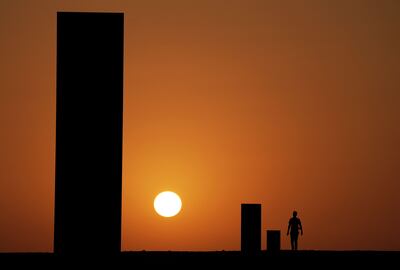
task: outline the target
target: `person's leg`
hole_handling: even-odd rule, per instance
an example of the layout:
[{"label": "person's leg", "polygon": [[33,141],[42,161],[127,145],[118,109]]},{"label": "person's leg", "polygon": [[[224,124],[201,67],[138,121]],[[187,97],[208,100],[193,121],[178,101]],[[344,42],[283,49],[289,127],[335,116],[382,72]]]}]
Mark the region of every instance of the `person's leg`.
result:
[{"label": "person's leg", "polygon": [[290,235],[291,249],[292,250],[294,250],[294,240],[293,235]]},{"label": "person's leg", "polygon": [[298,234],[294,233],[292,235],[291,233],[292,248],[292,250],[297,250],[297,246]]}]

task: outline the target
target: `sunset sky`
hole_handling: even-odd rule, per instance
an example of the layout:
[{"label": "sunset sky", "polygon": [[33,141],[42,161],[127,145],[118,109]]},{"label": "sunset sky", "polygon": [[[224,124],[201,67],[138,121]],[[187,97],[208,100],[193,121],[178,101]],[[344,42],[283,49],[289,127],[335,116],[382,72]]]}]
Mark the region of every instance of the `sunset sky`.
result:
[{"label": "sunset sky", "polygon": [[[122,250],[240,250],[240,203],[262,203],[262,245],[265,250],[265,229],[282,229],[282,247],[288,250],[287,223],[293,210],[298,210],[305,234],[299,241],[299,249],[372,250],[400,250],[400,119],[400,1],[392,0],[292,0],[230,0],[55,1],[51,0],[0,0],[0,251],[53,251],[53,237],[55,156],[56,69],[56,11],[116,11],[125,13],[124,111]],[[153,200],[158,193],[168,189],[179,194],[183,203],[182,211],[173,218],[160,217],[153,209]]]}]

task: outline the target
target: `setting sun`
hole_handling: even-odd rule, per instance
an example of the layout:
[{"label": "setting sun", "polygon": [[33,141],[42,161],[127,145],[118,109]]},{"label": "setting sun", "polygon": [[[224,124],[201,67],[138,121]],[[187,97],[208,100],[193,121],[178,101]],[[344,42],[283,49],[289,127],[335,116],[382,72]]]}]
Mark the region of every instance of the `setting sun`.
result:
[{"label": "setting sun", "polygon": [[157,195],[157,196],[154,201],[154,208],[156,212],[160,215],[164,217],[172,217],[176,215],[180,212],[182,206],[182,202],[180,198],[176,193],[169,191],[164,191]]}]

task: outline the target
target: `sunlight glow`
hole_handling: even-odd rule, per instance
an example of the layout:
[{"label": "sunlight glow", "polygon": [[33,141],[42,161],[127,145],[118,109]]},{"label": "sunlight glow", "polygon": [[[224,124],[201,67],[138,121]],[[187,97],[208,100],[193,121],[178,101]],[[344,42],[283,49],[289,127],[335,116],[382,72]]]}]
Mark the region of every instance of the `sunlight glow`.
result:
[{"label": "sunlight glow", "polygon": [[180,198],[176,193],[169,191],[164,191],[157,195],[157,196],[154,201],[154,208],[156,212],[160,215],[164,217],[172,217],[176,215],[180,212],[182,206],[182,202]]}]

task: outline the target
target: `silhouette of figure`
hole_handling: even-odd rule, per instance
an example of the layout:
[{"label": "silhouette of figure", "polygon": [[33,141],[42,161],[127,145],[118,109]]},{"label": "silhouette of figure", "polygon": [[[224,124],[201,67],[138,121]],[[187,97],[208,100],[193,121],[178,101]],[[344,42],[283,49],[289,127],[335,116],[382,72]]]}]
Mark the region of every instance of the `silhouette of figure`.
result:
[{"label": "silhouette of figure", "polygon": [[298,242],[299,230],[301,231],[301,235],[303,235],[303,230],[301,222],[299,218],[297,218],[297,211],[293,211],[293,216],[294,217],[290,218],[288,226],[287,235],[289,235],[289,231],[290,231],[291,247],[292,250],[297,250],[298,248]]}]

